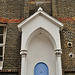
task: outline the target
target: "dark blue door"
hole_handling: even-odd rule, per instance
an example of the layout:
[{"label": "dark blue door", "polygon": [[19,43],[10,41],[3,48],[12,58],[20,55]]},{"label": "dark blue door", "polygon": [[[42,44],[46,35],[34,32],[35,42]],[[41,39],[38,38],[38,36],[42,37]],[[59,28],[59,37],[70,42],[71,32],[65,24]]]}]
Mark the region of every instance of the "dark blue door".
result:
[{"label": "dark blue door", "polygon": [[48,66],[46,64],[41,62],[41,63],[36,64],[36,65],[34,69],[34,75],[48,75]]}]

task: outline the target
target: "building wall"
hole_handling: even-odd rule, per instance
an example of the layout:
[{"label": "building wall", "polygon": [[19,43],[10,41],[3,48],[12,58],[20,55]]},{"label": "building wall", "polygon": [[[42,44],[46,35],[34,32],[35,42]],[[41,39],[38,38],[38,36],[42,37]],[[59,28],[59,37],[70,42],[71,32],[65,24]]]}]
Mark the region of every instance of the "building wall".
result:
[{"label": "building wall", "polygon": [[[5,51],[4,59],[3,68],[1,72],[0,71],[0,75],[7,75],[5,74],[18,75],[20,73],[21,59],[20,53],[21,39],[21,33],[18,31],[17,24],[13,23],[15,24],[7,24],[7,33],[6,38]],[[3,72],[3,73],[2,74],[2,72]],[[7,73],[6,74],[6,72],[7,72]],[[12,74],[12,72],[13,72],[13,73]],[[17,73],[16,74],[16,72],[17,72]]]},{"label": "building wall", "polygon": [[[2,17],[10,19],[18,19],[25,18],[29,17],[30,10],[34,10],[31,12],[34,13],[38,8],[40,5],[44,10],[44,11],[56,18],[64,24],[64,27],[61,33],[61,41],[63,53],[62,56],[62,61],[63,71],[63,75],[67,75],[67,73],[64,72],[74,72],[75,74],[75,57],[73,57],[73,58],[69,56],[69,53],[73,53],[75,56],[75,21],[71,19],[75,19],[73,18],[75,15],[75,0],[48,0],[44,1],[46,0],[40,0],[44,3],[40,4],[41,3],[37,4],[38,1],[39,3],[39,0],[31,0],[33,1],[25,0],[0,0],[0,17]],[[5,56],[3,68],[3,70],[4,71],[0,72],[1,75],[4,75],[1,73],[6,71],[9,72],[11,71],[12,72],[19,72],[20,70],[20,59],[21,61],[20,57],[21,59],[19,52],[20,54],[20,45],[21,45],[20,41],[21,37],[21,33],[19,32],[17,27],[18,23],[8,23],[7,26],[7,32],[6,41]],[[67,44],[67,42],[72,42],[73,46],[72,47],[68,47]],[[70,75],[72,74],[70,73],[68,74]]]},{"label": "building wall", "polygon": [[[4,61],[3,65],[3,69],[0,73],[0,75],[10,75],[8,74],[12,75],[16,75],[20,74],[21,59],[20,53],[21,39],[21,34],[18,29],[17,25],[19,24],[17,23],[7,23],[7,27],[6,25],[7,30],[6,41],[5,50]],[[23,17],[23,13],[24,7],[23,4],[24,6],[23,1],[24,0],[17,0],[19,1],[15,0],[0,0],[0,17],[6,18],[9,19],[19,19]],[[16,73],[17,72],[19,73]]]},{"label": "building wall", "polygon": [[[74,71],[75,73],[75,21],[72,21],[70,18],[74,17],[75,15],[75,10],[74,5],[75,7],[75,1],[73,0],[57,0],[57,7],[56,5],[57,9],[57,16],[56,17],[57,19],[62,18],[62,20],[60,20],[64,25],[64,27],[61,33],[61,37],[62,51],[63,51],[62,56],[62,61],[63,71],[65,72],[73,72]],[[67,43],[69,42],[72,42],[73,46],[72,47],[68,47]],[[69,54],[72,53],[74,54],[74,57],[70,57]],[[70,75],[73,73],[68,73]],[[65,21],[64,19],[65,17]],[[70,20],[68,20],[69,18]],[[73,74],[75,74],[74,72]],[[66,74],[67,75],[67,73]]]}]

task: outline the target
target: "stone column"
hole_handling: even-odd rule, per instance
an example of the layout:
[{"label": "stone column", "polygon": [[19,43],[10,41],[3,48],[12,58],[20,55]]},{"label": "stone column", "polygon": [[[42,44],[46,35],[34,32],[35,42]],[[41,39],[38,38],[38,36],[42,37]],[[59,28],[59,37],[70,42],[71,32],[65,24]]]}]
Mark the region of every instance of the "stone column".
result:
[{"label": "stone column", "polygon": [[62,69],[61,58],[62,50],[60,49],[55,50],[56,52],[56,75],[62,75]]},{"label": "stone column", "polygon": [[26,60],[27,50],[21,50],[20,55],[21,53],[21,75],[26,75]]}]

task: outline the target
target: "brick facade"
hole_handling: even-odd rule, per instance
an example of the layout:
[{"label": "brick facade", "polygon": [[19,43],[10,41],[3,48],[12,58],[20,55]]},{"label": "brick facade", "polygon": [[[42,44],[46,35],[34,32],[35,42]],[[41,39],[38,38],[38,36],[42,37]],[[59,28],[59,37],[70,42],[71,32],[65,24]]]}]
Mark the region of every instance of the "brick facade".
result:
[{"label": "brick facade", "polygon": [[[75,71],[75,57],[71,58],[69,55],[69,53],[73,53],[75,56],[75,21],[70,21],[66,22],[63,22],[64,26],[64,27],[61,33],[61,40],[63,52],[62,57],[62,61],[63,61],[62,63],[63,65],[62,64],[64,72],[68,71],[73,72],[71,71]],[[62,1],[58,0],[57,3],[57,11],[58,9],[57,13],[57,17],[62,17],[60,18],[67,17],[71,17],[75,16],[75,12],[74,9],[75,11],[74,4],[75,6],[75,1],[73,0],[72,1],[70,0],[64,1],[66,0],[60,0]],[[72,42],[73,44],[73,46],[71,48],[67,46],[67,42]],[[70,75],[72,74],[70,72],[70,74],[68,73]],[[67,72],[66,74],[67,75]]]},{"label": "brick facade", "polygon": [[[18,19],[25,18],[29,17],[29,13],[31,9],[32,10],[36,11],[40,5],[44,10],[44,11],[51,15],[59,20],[58,18],[74,17],[75,15],[75,0],[40,0],[44,3],[38,4],[36,3],[40,1],[38,0],[17,0],[19,1],[15,0],[0,0],[0,17],[2,17],[10,19]],[[10,72],[14,72],[14,74],[13,75],[18,75],[20,74],[20,70],[21,60],[20,52],[21,40],[20,42],[21,38],[21,33],[19,32],[17,27],[18,23],[8,23],[7,26],[6,44],[5,49],[5,53],[4,60],[3,69],[0,73],[0,75],[7,75],[7,73],[11,73],[10,75],[12,75],[12,73]],[[64,25],[64,27],[61,33],[61,44],[63,52],[62,55],[62,61],[63,71],[63,75],[72,75],[72,71],[74,75],[75,73],[75,21],[61,21]],[[73,46],[72,47],[68,47],[67,44],[67,42],[72,42]],[[74,57],[73,58],[69,56],[69,53],[73,53],[74,55]],[[7,72],[6,74],[3,72]],[[18,74],[16,73],[17,71],[18,73]],[[67,20],[66,18],[65,20]]]}]

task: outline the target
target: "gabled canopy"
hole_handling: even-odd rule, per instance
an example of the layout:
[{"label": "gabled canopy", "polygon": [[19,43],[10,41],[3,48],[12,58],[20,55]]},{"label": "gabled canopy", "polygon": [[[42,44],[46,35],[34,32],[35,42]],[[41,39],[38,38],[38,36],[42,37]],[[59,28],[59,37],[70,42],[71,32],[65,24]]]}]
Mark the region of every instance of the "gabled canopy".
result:
[{"label": "gabled canopy", "polygon": [[[22,64],[21,75],[26,75],[26,66],[25,68],[26,64],[28,68],[33,69],[34,69],[35,62],[36,63],[40,61],[46,62],[49,66],[50,65],[49,67],[51,70],[49,74],[51,73],[53,75],[62,75],[61,62],[61,53],[62,53],[60,38],[60,30],[62,29],[63,25],[63,24],[54,18],[50,16],[41,9],[43,8],[39,8],[37,12],[35,12],[32,16],[28,18],[18,25],[19,30],[22,31],[21,46],[21,53],[20,53],[22,56]],[[28,74],[30,71],[31,75],[33,75],[33,70],[29,71]],[[27,65],[26,60],[27,59],[29,60],[28,64],[30,65]],[[45,35],[41,37],[41,39],[40,38],[40,34]],[[56,54],[57,54],[59,55],[55,55],[53,50],[55,50]],[[36,53],[37,55],[37,51],[40,55],[37,56]],[[41,41],[43,38],[43,42],[41,44]],[[26,54],[28,53],[28,54],[26,57],[25,54]],[[35,41],[32,43],[30,42]],[[45,36],[46,40],[44,38]],[[55,68],[55,70],[52,69]],[[30,46],[31,43],[31,48]],[[50,55],[49,53],[50,50]],[[52,55],[52,59],[51,57]],[[28,75],[30,75],[29,73]],[[33,40],[34,39],[36,40]],[[37,45],[34,45],[35,44]],[[44,44],[46,45],[43,45]],[[41,53],[43,54],[40,54]],[[45,56],[47,57],[44,57]],[[56,56],[58,57],[55,57]],[[48,58],[49,57],[51,58]],[[32,67],[29,67],[30,66]]]},{"label": "gabled canopy", "polygon": [[39,8],[37,12],[36,12],[31,16],[22,22],[18,25],[19,30],[22,31],[22,43],[21,50],[27,50],[28,48],[28,46],[30,42],[31,39],[32,41],[32,37],[33,38],[39,33],[41,33],[45,35],[51,40],[52,40],[53,45],[55,50],[57,49],[61,49],[60,37],[60,33],[59,30],[62,30],[63,26],[63,24],[54,18],[50,16],[41,9],[43,8]]},{"label": "gabled canopy", "polygon": [[22,27],[31,21],[31,20],[39,15],[43,16],[44,17],[55,24],[56,25],[60,28],[61,31],[63,27],[63,24],[56,19],[49,15],[45,12],[44,12],[42,8],[40,7],[37,12],[36,12],[31,16],[22,22],[18,25],[19,30],[21,31]]}]

